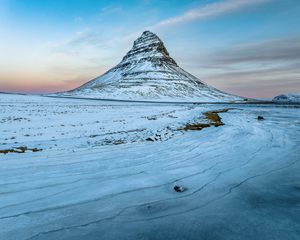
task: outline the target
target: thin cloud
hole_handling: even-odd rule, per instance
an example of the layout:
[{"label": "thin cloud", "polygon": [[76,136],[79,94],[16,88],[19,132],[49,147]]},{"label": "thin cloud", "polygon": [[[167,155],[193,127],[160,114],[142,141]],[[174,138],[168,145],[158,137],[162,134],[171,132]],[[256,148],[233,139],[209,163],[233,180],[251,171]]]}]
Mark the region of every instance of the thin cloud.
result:
[{"label": "thin cloud", "polygon": [[225,91],[231,92],[237,94],[247,97],[273,97],[280,94],[285,92],[289,92],[300,91],[300,74],[296,66],[290,66],[286,68],[282,67],[277,68],[273,67],[266,69],[248,71],[250,70],[241,70],[237,72],[230,72],[219,74],[207,76],[211,84]]},{"label": "thin cloud", "polygon": [[296,91],[300,91],[300,37],[295,37],[291,38],[271,39],[269,40],[259,41],[249,44],[234,44],[209,52],[204,55],[200,54],[195,55],[183,60],[184,65],[189,66],[188,70],[206,82],[222,90],[249,97],[270,97],[283,92]]},{"label": "thin cloud", "polygon": [[99,43],[101,47],[103,45],[100,43],[104,41],[103,35],[95,32],[89,31],[85,32],[79,32],[74,38],[69,40],[66,44],[66,45],[71,46],[79,46],[86,45],[99,46]]},{"label": "thin cloud", "polygon": [[203,54],[196,53],[191,53],[188,58],[182,60],[185,64],[199,68],[199,67],[211,69],[226,68],[227,70],[234,69],[238,66],[241,67],[245,65],[248,67],[255,65],[264,66],[272,65],[281,66],[294,66],[295,63],[300,63],[300,37],[273,39],[255,42],[250,44],[234,44],[224,47],[212,50]]},{"label": "thin cloud", "polygon": [[262,62],[260,63],[280,61],[282,62],[293,61],[300,61],[300,37],[295,37],[293,38],[287,38],[271,40],[261,42],[252,44],[242,45],[238,45],[225,50],[217,51],[212,54],[210,61],[216,64],[232,64],[244,62]]},{"label": "thin cloud", "polygon": [[166,27],[196,20],[205,19],[218,16],[223,15],[241,10],[242,9],[255,5],[265,3],[271,1],[269,0],[224,0],[226,1],[222,1],[205,5],[204,7],[197,8],[186,12],[181,15],[177,16],[161,21],[157,23],[156,27]]},{"label": "thin cloud", "polygon": [[[149,29],[157,30],[161,31],[165,27],[195,20],[204,19],[218,16],[227,14],[238,11],[247,7],[271,1],[272,0],[225,0],[214,3],[211,3],[204,6],[186,12],[181,15],[177,16],[167,19],[161,21],[151,26],[146,27],[142,30]],[[101,47],[105,48],[106,44],[104,43],[106,39],[100,34],[96,32],[92,31],[85,31],[78,34],[74,37],[70,39],[56,48],[55,51],[76,54],[78,53],[78,50],[73,50],[79,47],[86,46],[90,46]],[[136,38],[143,31],[141,30],[126,34],[126,36],[114,38],[109,42],[130,42]],[[119,6],[108,5],[100,10],[100,15],[115,14],[118,12],[120,13],[123,9]]]},{"label": "thin cloud", "polygon": [[104,7],[103,7],[100,12],[100,16],[108,16],[106,15],[121,13],[123,10],[123,8],[119,6],[109,5]]},{"label": "thin cloud", "polygon": [[85,19],[83,17],[79,16],[78,16],[74,18],[74,21],[77,22],[81,22]]},{"label": "thin cloud", "polygon": [[71,38],[63,42],[57,43],[47,44],[53,53],[60,53],[68,55],[77,55],[84,50],[85,47],[91,47],[97,49],[102,49],[102,50],[107,48],[107,42],[104,35],[97,32],[88,30],[82,32],[78,32]]}]

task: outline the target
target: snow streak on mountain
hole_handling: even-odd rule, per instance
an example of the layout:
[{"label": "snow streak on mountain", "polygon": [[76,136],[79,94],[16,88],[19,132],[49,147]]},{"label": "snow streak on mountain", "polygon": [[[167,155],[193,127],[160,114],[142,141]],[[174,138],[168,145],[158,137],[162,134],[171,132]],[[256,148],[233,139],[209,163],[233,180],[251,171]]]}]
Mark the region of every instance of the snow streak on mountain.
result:
[{"label": "snow streak on mountain", "polygon": [[130,100],[167,101],[207,101],[211,102],[230,101],[234,101],[243,100],[239,97],[235,96],[220,91],[207,85],[194,76],[185,71],[177,65],[174,59],[171,58],[163,43],[157,35],[149,31],[145,31],[134,43],[132,48],[126,55],[119,64],[102,75],[73,90],[63,93],[64,96],[72,96],[109,99]]}]

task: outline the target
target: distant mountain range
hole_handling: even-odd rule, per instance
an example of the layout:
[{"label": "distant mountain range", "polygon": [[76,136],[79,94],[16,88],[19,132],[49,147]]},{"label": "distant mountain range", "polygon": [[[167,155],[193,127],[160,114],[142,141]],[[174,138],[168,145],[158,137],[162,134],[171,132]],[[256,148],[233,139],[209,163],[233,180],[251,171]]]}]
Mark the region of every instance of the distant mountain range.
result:
[{"label": "distant mountain range", "polygon": [[273,98],[273,102],[284,102],[282,103],[287,102],[296,103],[300,103],[300,92],[296,93],[290,93],[279,95]]},{"label": "distant mountain range", "polygon": [[243,98],[226,93],[207,85],[197,78],[179,67],[173,58],[171,58],[163,43],[157,35],[149,31],[145,31],[134,43],[132,48],[123,58],[119,64],[102,75],[73,90],[58,94],[64,96],[111,99],[130,100],[173,101],[199,101],[215,102],[238,101],[244,100]]}]

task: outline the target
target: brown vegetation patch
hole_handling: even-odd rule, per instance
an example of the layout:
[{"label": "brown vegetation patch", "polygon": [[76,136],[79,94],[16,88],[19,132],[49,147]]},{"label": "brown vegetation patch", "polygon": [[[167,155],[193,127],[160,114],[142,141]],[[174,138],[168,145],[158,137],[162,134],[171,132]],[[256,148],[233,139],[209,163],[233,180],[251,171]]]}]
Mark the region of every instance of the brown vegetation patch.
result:
[{"label": "brown vegetation patch", "polygon": [[120,139],[116,140],[105,139],[104,142],[103,140],[104,145],[116,145],[125,144],[126,142]]},{"label": "brown vegetation patch", "polygon": [[11,148],[13,149],[8,149],[0,150],[0,154],[15,153],[25,153],[26,151],[30,151],[35,152],[42,151],[42,149],[34,148],[29,148],[25,146],[20,146],[22,147]]},{"label": "brown vegetation patch", "polygon": [[220,127],[218,126],[226,125],[220,120],[222,119],[218,114],[218,113],[222,113],[227,112],[231,109],[230,108],[226,108],[224,109],[217,110],[211,111],[210,111],[203,113],[205,115],[206,119],[207,119],[212,123],[210,124],[216,127]]},{"label": "brown vegetation patch", "polygon": [[194,124],[188,124],[183,127],[184,128],[180,128],[177,130],[182,130],[186,131],[191,130],[202,130],[204,128],[212,126],[210,124],[202,123],[196,123]]},{"label": "brown vegetation patch", "polygon": [[217,114],[227,112],[231,109],[230,108],[226,108],[224,109],[217,110],[205,112],[203,114],[209,122],[210,123],[200,123],[188,124],[183,127],[178,129],[178,130],[182,130],[186,131],[191,130],[201,130],[204,128],[210,127],[213,126],[218,127],[224,125],[225,125],[221,120],[222,118]]}]

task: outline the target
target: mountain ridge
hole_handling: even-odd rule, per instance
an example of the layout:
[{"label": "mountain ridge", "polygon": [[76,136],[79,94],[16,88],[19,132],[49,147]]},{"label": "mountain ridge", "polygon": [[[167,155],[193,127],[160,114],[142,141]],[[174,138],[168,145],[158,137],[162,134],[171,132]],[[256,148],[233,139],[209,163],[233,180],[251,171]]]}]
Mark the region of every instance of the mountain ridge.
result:
[{"label": "mountain ridge", "polygon": [[274,97],[272,100],[273,102],[280,103],[300,103],[300,92],[292,92],[290,93],[282,94]]},{"label": "mountain ridge", "polygon": [[90,81],[75,89],[59,94],[65,96],[76,96],[94,98],[104,98],[126,100],[183,101],[210,101],[214,102],[225,101],[239,101],[244,99],[237,96],[225,93],[212,87],[207,85],[191,74],[180,68],[174,59],[170,55],[161,39],[155,34],[149,31],[144,31],[140,37],[134,41],[133,46],[122,59],[120,63],[100,76]]}]

